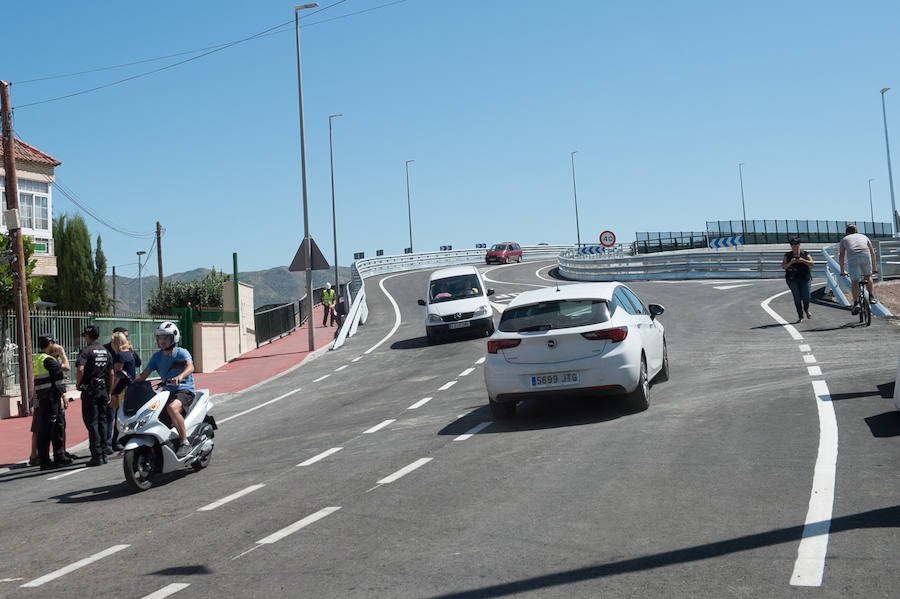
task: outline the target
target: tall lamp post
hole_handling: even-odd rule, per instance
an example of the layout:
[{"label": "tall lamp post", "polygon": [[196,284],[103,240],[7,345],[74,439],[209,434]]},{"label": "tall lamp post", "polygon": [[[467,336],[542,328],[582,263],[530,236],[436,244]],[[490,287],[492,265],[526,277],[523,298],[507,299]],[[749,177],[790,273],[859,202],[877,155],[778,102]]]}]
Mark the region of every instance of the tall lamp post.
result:
[{"label": "tall lamp post", "polygon": [[308,194],[304,129],[301,61],[299,23],[299,11],[310,8],[318,7],[316,3],[295,6],[295,22],[297,69],[298,95],[300,134],[301,168],[302,174],[302,191],[304,226],[304,241],[307,245],[306,268],[306,288],[308,331],[308,345],[309,351],[315,351],[315,334],[314,329],[311,267],[312,261],[312,245],[309,234]]},{"label": "tall lamp post", "polygon": [[746,232],[746,213],[743,182],[742,175],[742,167],[745,163],[739,163],[739,172],[740,184],[742,207],[742,212],[743,216],[742,225],[742,234]]},{"label": "tall lamp post", "polygon": [[136,254],[137,254],[139,271],[139,298],[140,302],[139,307],[139,314],[143,316],[144,306],[143,296],[142,273],[142,256],[146,254],[146,251],[137,251]]},{"label": "tall lamp post", "polygon": [[573,150],[570,154],[572,166],[573,184],[573,188],[575,209],[576,223],[577,245],[580,249],[581,244],[580,239],[580,229],[578,209],[577,198],[577,191],[575,170],[574,155],[578,152]]},{"label": "tall lamp post", "polygon": [[884,88],[880,90],[882,101],[883,114],[885,137],[887,160],[889,179],[889,184],[891,199],[891,212],[892,234],[896,237],[898,231],[896,219],[896,211],[891,161],[888,137],[888,131],[886,117],[886,112],[884,94],[891,89],[889,88]]},{"label": "tall lamp post", "polygon": [[413,251],[413,238],[412,234],[411,213],[410,189],[409,178],[409,164],[416,160],[407,160],[405,164],[406,168],[407,195],[408,197],[408,209],[409,227],[410,253],[414,252]]},{"label": "tall lamp post", "polygon": [[874,178],[869,178],[868,181],[869,200],[870,204],[870,213],[872,222],[874,228],[874,212],[872,198],[872,188],[871,184]]},{"label": "tall lamp post", "polygon": [[333,212],[333,228],[334,250],[334,260],[335,292],[340,295],[339,286],[338,259],[337,231],[336,226],[336,209],[335,196],[334,173],[333,145],[332,126],[332,119],[343,116],[341,113],[329,115],[329,139],[330,149],[331,171],[332,208]]}]

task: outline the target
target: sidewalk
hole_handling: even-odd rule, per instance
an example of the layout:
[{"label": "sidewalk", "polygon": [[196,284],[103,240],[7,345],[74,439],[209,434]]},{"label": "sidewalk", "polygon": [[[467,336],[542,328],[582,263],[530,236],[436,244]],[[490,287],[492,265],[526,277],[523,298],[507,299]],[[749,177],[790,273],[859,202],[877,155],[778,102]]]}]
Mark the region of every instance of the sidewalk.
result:
[{"label": "sidewalk", "polygon": [[[198,373],[194,375],[196,389],[208,388],[212,396],[239,392],[265,381],[298,365],[309,356],[308,328],[305,324],[289,335],[248,352],[210,373]],[[28,460],[31,446],[31,416],[0,419],[0,468]],[[66,411],[66,446],[71,448],[87,440],[88,435],[81,416],[80,402],[76,399]],[[315,349],[321,349],[333,342],[335,327],[321,327],[322,307],[316,307],[314,313]],[[89,457],[89,451],[75,452],[81,457]],[[143,356],[145,363],[150,356]]]}]

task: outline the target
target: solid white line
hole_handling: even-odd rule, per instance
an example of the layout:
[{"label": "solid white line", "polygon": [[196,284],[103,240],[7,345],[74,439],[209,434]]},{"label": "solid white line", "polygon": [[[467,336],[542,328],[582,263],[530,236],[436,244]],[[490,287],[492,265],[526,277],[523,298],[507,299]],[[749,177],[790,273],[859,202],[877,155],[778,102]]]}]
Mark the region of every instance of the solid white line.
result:
[{"label": "solid white line", "polygon": [[297,465],[298,467],[303,466],[307,466],[317,462],[341,450],[343,447],[336,447],[327,450],[315,456],[310,458],[303,462]]},{"label": "solid white line", "polygon": [[737,285],[718,285],[712,288],[717,289],[721,291],[725,291],[727,289],[736,289],[739,287],[748,287],[754,283],[741,283]]},{"label": "solid white line", "polygon": [[804,362],[807,364],[815,364],[816,362],[814,355],[810,354],[805,354],[803,357]]},{"label": "solid white line", "polygon": [[55,480],[59,479],[76,474],[84,472],[88,470],[88,468],[75,468],[77,469],[70,470],[65,472],[48,478],[47,480]]},{"label": "solid white line", "polygon": [[387,276],[379,281],[379,286],[385,294],[394,308],[395,322],[393,327],[388,334],[373,346],[364,352],[364,354],[369,354],[389,339],[398,329],[401,323],[401,316],[398,304],[386,289],[384,286],[384,281],[394,277],[410,273],[398,273],[396,274]]},{"label": "solid white line", "polygon": [[352,362],[356,362],[362,359],[363,356],[358,356],[352,360]]},{"label": "solid white line", "polygon": [[433,398],[431,397],[426,397],[406,408],[409,410],[416,409],[420,407],[425,404]]},{"label": "solid white line", "polygon": [[458,382],[454,380],[447,383],[446,383],[437,390],[442,391],[443,391],[448,389],[454,385]]},{"label": "solid white line", "polygon": [[461,377],[466,376],[472,372],[474,371],[474,367],[470,367],[472,368],[468,368],[462,372],[457,376]]},{"label": "solid white line", "polygon": [[774,295],[761,302],[761,307],[789,333],[794,340],[802,340],[803,338],[797,330],[769,306],[769,303],[777,297],[790,293],[790,289]]},{"label": "solid white line", "polygon": [[802,344],[798,346],[799,351],[806,353],[811,352],[811,347],[807,344]]},{"label": "solid white line", "polygon": [[122,545],[115,545],[105,550],[88,557],[48,574],[21,585],[21,587],[37,587],[70,573],[90,564],[130,547],[127,543]]},{"label": "solid white line", "polygon": [[388,484],[393,482],[413,471],[432,460],[434,458],[421,458],[396,472],[378,481],[377,484]]},{"label": "solid white line", "polygon": [[350,365],[344,365],[342,366],[337,368],[334,372],[339,372],[347,368]]},{"label": "solid white line", "polygon": [[486,358],[483,356],[477,360],[476,361],[475,363],[476,365],[484,363]]},{"label": "solid white line", "polygon": [[833,506],[838,448],[838,431],[836,418],[828,387],[825,381],[819,380],[811,382],[816,396],[819,421],[820,437],[809,506],[790,584],[794,586],[821,586],[823,578]]},{"label": "solid white line", "polygon": [[200,508],[196,511],[210,511],[248,494],[265,486],[264,484],[255,484],[257,485],[252,485],[246,488]]},{"label": "solid white line", "polygon": [[822,375],[821,368],[818,366],[811,366],[807,367],[809,375],[812,376],[820,376]]},{"label": "solid white line", "polygon": [[298,388],[280,396],[249,409],[218,421],[219,424],[224,423],[262,408],[300,391],[302,388]]},{"label": "solid white line", "polygon": [[142,598],[143,599],[163,599],[172,595],[190,586],[190,583],[172,583]]},{"label": "solid white line", "polygon": [[318,378],[313,381],[315,383],[319,382],[329,377],[330,375],[329,373]]},{"label": "solid white line", "polygon": [[291,525],[280,530],[258,541],[257,544],[272,544],[309,525],[341,509],[340,507],[333,506],[324,508],[315,513],[308,516]]},{"label": "solid white line", "polygon": [[465,433],[455,438],[454,441],[463,441],[468,439],[482,430],[487,427],[490,426],[491,422],[482,422]]},{"label": "solid white line", "polygon": [[395,419],[390,419],[385,421],[363,432],[363,434],[370,434],[376,432],[381,429],[391,424],[397,420]]}]

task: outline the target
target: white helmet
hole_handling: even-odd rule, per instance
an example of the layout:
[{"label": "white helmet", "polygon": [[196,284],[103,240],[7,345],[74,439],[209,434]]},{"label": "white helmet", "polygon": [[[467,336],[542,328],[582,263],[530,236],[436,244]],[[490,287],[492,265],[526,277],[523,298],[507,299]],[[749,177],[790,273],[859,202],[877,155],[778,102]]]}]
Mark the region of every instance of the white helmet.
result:
[{"label": "white helmet", "polygon": [[327,289],[331,289],[331,285],[330,282],[326,282],[325,287]]},{"label": "white helmet", "polygon": [[173,347],[179,343],[181,339],[181,335],[176,323],[169,321],[163,321],[157,328],[155,332],[157,339],[161,336],[171,337],[172,339],[171,343],[169,347]]}]

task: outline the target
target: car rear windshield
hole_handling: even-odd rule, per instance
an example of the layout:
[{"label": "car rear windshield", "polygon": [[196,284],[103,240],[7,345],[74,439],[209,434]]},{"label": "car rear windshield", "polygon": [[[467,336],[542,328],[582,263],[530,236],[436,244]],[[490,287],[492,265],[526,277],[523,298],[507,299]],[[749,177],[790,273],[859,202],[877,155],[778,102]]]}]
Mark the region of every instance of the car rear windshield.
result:
[{"label": "car rear windshield", "polygon": [[467,274],[433,280],[430,284],[429,297],[431,303],[435,303],[476,296],[483,294],[479,281],[476,275],[472,274]]},{"label": "car rear windshield", "polygon": [[542,302],[529,305],[524,305],[506,309],[503,313],[498,327],[501,332],[525,332],[569,328],[603,323],[608,321],[610,317],[607,301],[592,299],[564,300]]}]

